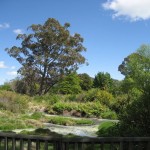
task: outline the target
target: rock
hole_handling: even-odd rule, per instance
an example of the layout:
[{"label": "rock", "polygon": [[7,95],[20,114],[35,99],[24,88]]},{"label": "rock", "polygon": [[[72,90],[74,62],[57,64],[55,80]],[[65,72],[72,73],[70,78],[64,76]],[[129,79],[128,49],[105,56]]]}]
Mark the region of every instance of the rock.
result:
[{"label": "rock", "polygon": [[81,112],[75,111],[72,115],[76,117],[82,117],[82,116]]},{"label": "rock", "polygon": [[68,110],[64,110],[63,112],[63,116],[71,116],[71,114]]}]

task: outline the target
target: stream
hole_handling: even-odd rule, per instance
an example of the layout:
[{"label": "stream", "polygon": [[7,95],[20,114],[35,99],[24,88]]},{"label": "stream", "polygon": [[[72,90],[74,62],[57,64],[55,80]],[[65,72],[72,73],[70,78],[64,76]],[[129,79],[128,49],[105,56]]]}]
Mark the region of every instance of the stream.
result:
[{"label": "stream", "polygon": [[[89,119],[94,121],[95,123],[95,125],[88,125],[72,126],[68,126],[60,125],[49,123],[42,123],[44,124],[44,128],[50,129],[53,132],[60,133],[58,134],[66,135],[70,133],[75,135],[82,136],[93,137],[97,137],[97,136],[96,132],[98,131],[98,127],[102,122],[111,121],[117,122],[117,120],[101,119],[93,118],[89,118]],[[12,130],[15,132],[18,133],[22,131],[21,129]],[[22,129],[25,130],[29,131],[33,131],[36,129]],[[82,119],[80,118],[72,117],[70,118],[77,119]],[[55,116],[53,115],[45,115],[48,116]],[[64,117],[66,117],[65,115]]]}]

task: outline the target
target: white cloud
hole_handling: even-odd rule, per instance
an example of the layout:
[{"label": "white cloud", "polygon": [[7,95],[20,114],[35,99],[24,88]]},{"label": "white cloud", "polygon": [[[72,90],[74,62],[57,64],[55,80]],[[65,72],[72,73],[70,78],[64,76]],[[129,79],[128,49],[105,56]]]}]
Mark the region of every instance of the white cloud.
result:
[{"label": "white cloud", "polygon": [[13,30],[14,33],[18,35],[19,34],[23,34],[23,30],[21,29],[17,29]]},{"label": "white cloud", "polygon": [[7,67],[4,63],[4,61],[0,61],[0,68],[7,68]]},{"label": "white cloud", "polygon": [[11,68],[12,70],[16,68],[15,66],[11,66]]},{"label": "white cloud", "polygon": [[4,24],[0,24],[0,29],[5,29],[10,27],[11,26],[7,23],[2,23]]},{"label": "white cloud", "polygon": [[17,71],[11,71],[7,72],[7,75],[16,76],[17,75]]},{"label": "white cloud", "polygon": [[150,19],[150,0],[106,0],[108,1],[102,4],[102,5],[104,9],[108,10],[112,10],[113,12],[113,13],[112,17],[114,18],[121,17],[125,17],[126,19],[130,19],[131,21],[144,20]]}]

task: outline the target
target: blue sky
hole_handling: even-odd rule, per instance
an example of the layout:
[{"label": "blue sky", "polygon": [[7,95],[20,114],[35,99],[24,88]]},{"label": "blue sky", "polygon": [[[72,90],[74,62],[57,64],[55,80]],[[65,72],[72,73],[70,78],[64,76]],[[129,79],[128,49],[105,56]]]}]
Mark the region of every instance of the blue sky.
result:
[{"label": "blue sky", "polygon": [[0,85],[7,81],[16,77],[16,72],[20,66],[18,62],[14,59],[9,57],[9,55],[5,52],[5,48],[9,48],[15,45],[19,46],[19,42],[15,39],[18,33],[25,33],[27,32],[26,28],[32,24],[42,24],[49,18],[54,18],[58,20],[62,25],[66,22],[69,22],[71,24],[70,31],[72,33],[79,33],[84,39],[84,45],[87,49],[87,52],[83,54],[89,62],[88,66],[84,65],[80,66],[78,73],[88,73],[92,78],[99,72],[107,72],[111,74],[112,78],[120,80],[124,78],[118,71],[118,67],[126,56],[127,56],[133,52],[143,44],[149,44],[150,38],[150,9],[149,11],[150,4],[149,0],[90,0],[31,0],[1,0],[0,3]]}]

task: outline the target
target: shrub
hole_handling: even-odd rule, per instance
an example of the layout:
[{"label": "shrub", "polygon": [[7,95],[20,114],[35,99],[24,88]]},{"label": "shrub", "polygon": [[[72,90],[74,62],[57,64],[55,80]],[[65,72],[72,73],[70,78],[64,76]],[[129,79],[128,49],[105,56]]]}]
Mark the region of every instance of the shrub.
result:
[{"label": "shrub", "polygon": [[126,109],[126,107],[129,103],[128,99],[128,95],[127,94],[124,94],[116,96],[115,100],[112,105],[112,111],[113,109],[116,113],[120,114],[124,109],[125,107]]},{"label": "shrub", "polygon": [[85,103],[69,102],[59,102],[57,103],[52,106],[48,106],[48,108],[47,108],[50,113],[52,110],[58,114],[62,114],[64,110],[70,111],[73,110],[77,111],[81,113],[81,115],[88,117],[97,117],[95,116],[100,117],[101,115],[101,113],[106,111],[109,109],[106,106],[101,104],[102,103],[96,102],[89,102]]},{"label": "shrub", "polygon": [[41,112],[35,112],[29,117],[36,120],[37,120],[45,117],[43,113]]},{"label": "shrub", "polygon": [[9,83],[4,83],[4,85],[0,85],[0,90],[11,91],[12,91],[12,89]]},{"label": "shrub", "polygon": [[4,117],[0,117],[0,130],[7,131],[13,130],[16,129],[22,129],[29,128],[33,128],[38,126],[38,127],[42,125],[38,123],[37,123],[34,121],[27,120],[23,120],[15,116],[11,115],[7,115],[9,114],[5,115],[5,117],[3,116]]},{"label": "shrub", "polygon": [[0,91],[0,107],[1,109],[8,110],[15,113],[22,113],[29,110],[27,110],[28,106],[28,102],[30,101],[30,97],[24,95],[20,95],[13,92],[7,91]]},{"label": "shrub", "polygon": [[97,135],[103,137],[107,137],[118,136],[119,135],[119,131],[116,123],[111,121],[106,121],[108,122],[104,122],[99,125]]},{"label": "shrub", "polygon": [[124,113],[120,114],[119,120],[120,118],[120,126],[121,130],[120,131],[123,136],[150,136],[150,93],[142,95],[139,99],[136,100],[132,103],[125,109]]},{"label": "shrub", "polygon": [[85,95],[85,100],[88,101],[97,101],[104,105],[108,106],[110,108],[114,100],[114,99],[113,95],[106,91],[101,90],[97,89],[93,89],[89,91],[88,90],[86,97]]},{"label": "shrub", "polygon": [[107,111],[102,113],[101,116],[102,118],[107,119],[114,119],[114,120],[118,118],[116,113],[113,111],[109,110]]},{"label": "shrub", "polygon": [[44,102],[48,104],[54,104],[58,102],[62,99],[62,96],[57,94],[58,95],[54,94],[49,95],[51,94],[48,94],[40,96],[35,96],[34,99],[36,102],[41,102],[39,103]]}]

